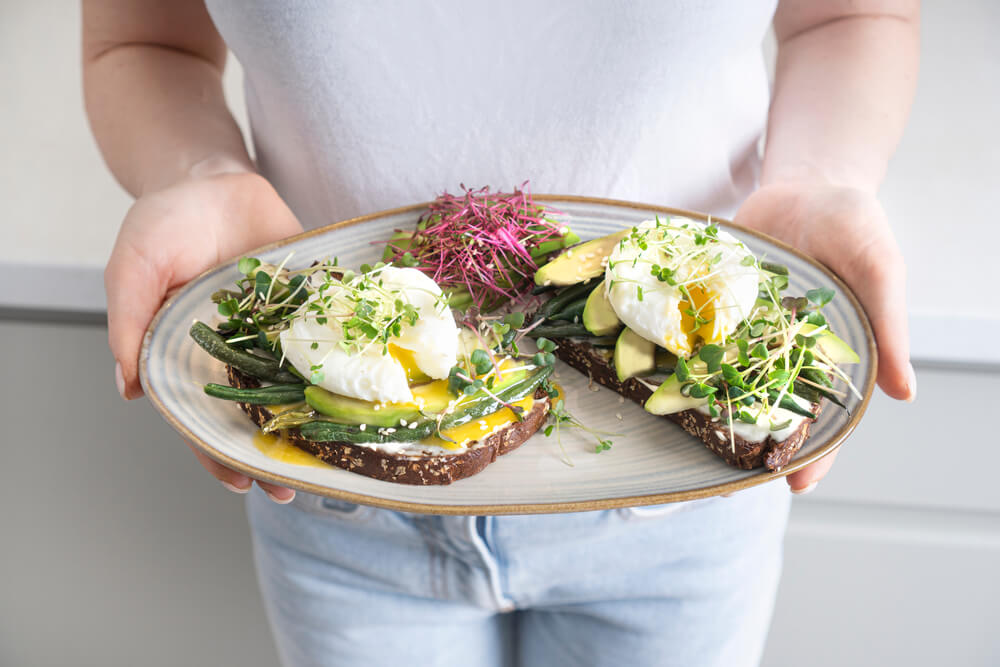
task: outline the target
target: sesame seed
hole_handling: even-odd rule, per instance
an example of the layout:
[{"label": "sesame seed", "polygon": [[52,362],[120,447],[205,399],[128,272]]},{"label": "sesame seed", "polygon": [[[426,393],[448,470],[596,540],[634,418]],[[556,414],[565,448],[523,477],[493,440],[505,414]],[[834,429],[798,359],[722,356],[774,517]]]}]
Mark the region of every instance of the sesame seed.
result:
[{"label": "sesame seed", "polygon": [[615,417],[616,415],[617,420],[621,421],[623,420],[623,416],[619,413],[616,413]]},{"label": "sesame seed", "polygon": [[367,424],[361,424],[359,428],[360,428],[361,431],[365,431],[367,426]]}]

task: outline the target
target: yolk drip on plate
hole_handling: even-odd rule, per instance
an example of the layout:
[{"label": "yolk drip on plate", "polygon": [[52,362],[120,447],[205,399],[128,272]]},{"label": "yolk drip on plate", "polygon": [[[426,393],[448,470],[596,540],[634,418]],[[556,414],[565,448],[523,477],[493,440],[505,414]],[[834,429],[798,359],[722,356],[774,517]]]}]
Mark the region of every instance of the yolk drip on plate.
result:
[{"label": "yolk drip on plate", "polygon": [[328,464],[322,461],[311,454],[297,447],[286,439],[276,434],[258,431],[254,434],[253,441],[255,448],[269,458],[278,461],[295,465],[303,466],[333,468]]}]

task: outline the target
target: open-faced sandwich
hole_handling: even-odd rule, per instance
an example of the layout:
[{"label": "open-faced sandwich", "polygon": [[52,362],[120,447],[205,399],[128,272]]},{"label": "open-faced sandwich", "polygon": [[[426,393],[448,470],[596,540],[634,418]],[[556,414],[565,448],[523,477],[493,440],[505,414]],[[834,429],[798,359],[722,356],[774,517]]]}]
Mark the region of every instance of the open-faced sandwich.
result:
[{"label": "open-faced sandwich", "polygon": [[[386,481],[413,484],[446,484],[479,472],[498,457],[518,447],[544,424],[551,410],[566,418],[557,390],[551,383],[554,344],[542,342],[540,352],[522,353],[517,344],[524,338],[524,313],[485,314],[530,292],[537,260],[579,240],[547,218],[522,192],[506,195],[467,191],[464,198],[441,196],[414,232],[398,234],[384,256],[389,262],[347,271],[331,260],[294,270],[248,258],[240,260],[237,291],[223,290],[212,296],[226,320],[214,328],[196,321],[189,333],[200,346],[227,365],[228,385],[212,383],[204,388],[210,396],[236,401],[265,433],[280,433],[294,445],[337,467]],[[437,274],[447,290],[432,278]]]},{"label": "open-faced sandwich", "polygon": [[858,356],[830,330],[820,309],[835,296],[830,289],[813,289],[800,298],[780,296],[788,284],[787,268],[758,260],[741,241],[717,226],[681,217],[656,219],[568,249],[535,272],[538,288],[552,290],[553,297],[537,312],[533,335],[548,336],[560,345],[554,354],[592,379],[643,405],[648,412],[670,418],[731,464],[747,470],[761,466],[774,471],[784,466],[801,446],[824,398],[843,407],[844,391],[856,391],[837,364],[858,362]]},{"label": "open-faced sandwich", "polygon": [[221,308],[232,316],[217,329],[196,321],[189,334],[207,351],[227,365],[229,384],[208,384],[204,390],[211,396],[236,401],[264,432],[276,432],[327,463],[382,480],[413,484],[445,484],[479,472],[497,457],[518,447],[545,423],[550,404],[552,366],[519,358],[497,337],[458,327],[441,289],[419,270],[382,265],[355,274],[324,262],[295,272],[245,259],[246,274],[238,292],[216,293]]}]

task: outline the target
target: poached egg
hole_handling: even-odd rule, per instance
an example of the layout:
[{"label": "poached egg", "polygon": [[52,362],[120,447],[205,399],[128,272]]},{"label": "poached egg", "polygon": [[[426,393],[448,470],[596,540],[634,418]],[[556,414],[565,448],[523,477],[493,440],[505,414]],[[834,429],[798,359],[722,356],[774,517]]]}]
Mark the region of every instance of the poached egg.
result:
[{"label": "poached egg", "polygon": [[609,301],[621,321],[636,333],[683,358],[690,357],[698,344],[721,344],[752,311],[758,294],[759,272],[752,254],[738,239],[717,227],[681,217],[644,221],[617,244],[608,259],[604,284]]},{"label": "poached egg", "polygon": [[[345,281],[328,283],[325,288],[316,286],[280,338],[285,357],[297,371],[312,382],[336,394],[369,401],[386,402],[413,402],[414,396],[409,384],[417,376],[424,375],[432,379],[445,379],[456,362],[459,343],[459,330],[440,288],[431,278],[417,269],[394,267],[390,265]],[[382,328],[397,318],[400,326],[397,334],[381,339]],[[369,337],[361,330],[374,326],[380,335]]]}]

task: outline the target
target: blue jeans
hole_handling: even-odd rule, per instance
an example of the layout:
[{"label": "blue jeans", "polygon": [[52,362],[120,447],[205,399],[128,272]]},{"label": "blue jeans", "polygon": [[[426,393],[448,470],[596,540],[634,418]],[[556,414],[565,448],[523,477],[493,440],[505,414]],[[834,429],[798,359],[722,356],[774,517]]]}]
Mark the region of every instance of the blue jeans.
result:
[{"label": "blue jeans", "polygon": [[281,658],[286,665],[442,666],[485,667],[497,666],[630,665],[737,666],[758,664],[764,646],[781,566],[782,543],[790,498],[783,481],[721,497],[682,505],[555,515],[495,517],[424,516],[370,508],[299,493],[292,505],[276,506],[257,489],[247,498],[258,576]]}]

